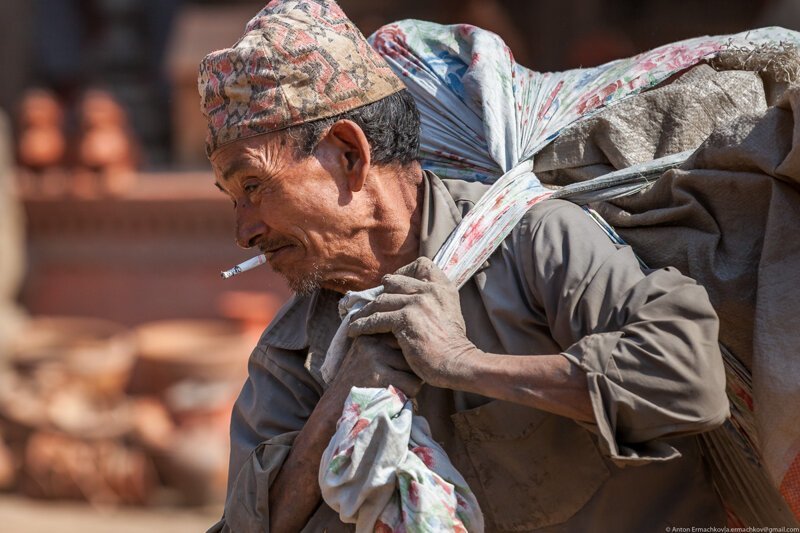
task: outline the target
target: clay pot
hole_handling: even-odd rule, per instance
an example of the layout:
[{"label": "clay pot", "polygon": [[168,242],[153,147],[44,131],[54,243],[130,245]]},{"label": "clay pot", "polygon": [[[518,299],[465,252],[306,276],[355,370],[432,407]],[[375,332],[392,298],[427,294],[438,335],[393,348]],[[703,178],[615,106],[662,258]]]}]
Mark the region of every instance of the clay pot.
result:
[{"label": "clay pot", "polygon": [[184,504],[193,505],[219,504],[224,501],[227,484],[227,473],[229,454],[229,442],[228,431],[230,412],[235,392],[224,382],[202,384],[197,382],[183,381],[169,388],[166,394],[168,406],[153,398],[140,398],[135,401],[136,419],[136,440],[142,444],[150,456],[162,482],[174,490]]},{"label": "clay pot", "polygon": [[62,434],[49,432],[35,432],[29,440],[25,452],[22,485],[23,492],[32,497],[85,500],[97,505],[140,504],[146,503],[155,486],[156,474],[151,462],[143,452],[115,440],[86,440]]},{"label": "clay pot", "polygon": [[76,150],[78,160],[73,179],[73,193],[82,197],[90,197],[105,194],[115,195],[124,193],[132,187],[136,181],[137,153],[137,144],[124,109],[111,94],[103,90],[91,89],[84,96],[79,107],[80,130]]},{"label": "clay pot", "polygon": [[219,296],[218,307],[223,317],[240,322],[250,337],[254,346],[264,329],[265,325],[270,323],[285,301],[285,296],[274,293],[260,291],[225,291]]},{"label": "clay pot", "polygon": [[207,320],[176,320],[154,322],[143,325],[136,329],[136,337],[139,351],[132,388],[137,393],[161,395],[172,385],[185,380],[201,382],[241,381],[246,374],[246,362],[252,347],[251,343],[235,324],[223,321]]},{"label": "clay pot", "polygon": [[40,89],[34,89],[26,92],[19,106],[18,132],[18,158],[21,165],[34,171],[41,172],[62,164],[66,151],[66,142],[63,131],[63,110],[61,105],[54,94],[48,91]]},{"label": "clay pot", "polygon": [[200,505],[219,504],[224,502],[227,484],[229,445],[227,436],[220,436],[201,426],[197,426],[176,431],[170,446],[160,454],[154,454],[153,459],[165,483],[179,491],[184,503],[191,505]]}]

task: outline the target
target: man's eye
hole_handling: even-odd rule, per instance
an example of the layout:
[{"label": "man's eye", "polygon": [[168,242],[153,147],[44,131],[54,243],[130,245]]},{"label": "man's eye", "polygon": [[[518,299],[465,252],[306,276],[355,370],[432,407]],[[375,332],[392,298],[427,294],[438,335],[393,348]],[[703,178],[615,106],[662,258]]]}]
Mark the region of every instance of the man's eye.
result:
[{"label": "man's eye", "polygon": [[258,184],[254,183],[248,183],[244,185],[243,189],[245,193],[249,194],[257,190],[258,188]]}]

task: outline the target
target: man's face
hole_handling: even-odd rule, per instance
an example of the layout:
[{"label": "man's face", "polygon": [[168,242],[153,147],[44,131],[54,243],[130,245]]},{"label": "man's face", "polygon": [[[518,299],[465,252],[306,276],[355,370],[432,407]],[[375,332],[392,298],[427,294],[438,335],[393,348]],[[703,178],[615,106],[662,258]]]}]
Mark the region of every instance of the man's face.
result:
[{"label": "man's face", "polygon": [[285,277],[293,291],[307,293],[319,287],[343,291],[360,266],[369,263],[369,247],[363,238],[362,224],[368,209],[364,194],[354,195],[350,192],[341,166],[343,160],[335,145],[322,141],[310,158],[297,158],[292,141],[280,132],[237,141],[224,146],[214,153],[211,160],[216,176],[216,185],[232,199],[235,208],[236,240],[244,248],[257,247],[265,253],[272,268]]}]

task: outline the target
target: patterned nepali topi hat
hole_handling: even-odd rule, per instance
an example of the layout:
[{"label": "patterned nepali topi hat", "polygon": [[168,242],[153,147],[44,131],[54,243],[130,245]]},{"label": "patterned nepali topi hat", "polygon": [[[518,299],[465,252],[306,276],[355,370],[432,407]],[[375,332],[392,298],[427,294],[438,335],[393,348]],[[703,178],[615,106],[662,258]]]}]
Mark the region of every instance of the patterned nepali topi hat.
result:
[{"label": "patterned nepali topi hat", "polygon": [[299,124],[337,115],[379,100],[406,88],[333,0],[273,0],[247,24],[244,35],[233,47],[210,53],[200,64],[198,84],[203,112],[208,122],[206,149],[208,155],[224,144],[240,139],[268,133]]}]

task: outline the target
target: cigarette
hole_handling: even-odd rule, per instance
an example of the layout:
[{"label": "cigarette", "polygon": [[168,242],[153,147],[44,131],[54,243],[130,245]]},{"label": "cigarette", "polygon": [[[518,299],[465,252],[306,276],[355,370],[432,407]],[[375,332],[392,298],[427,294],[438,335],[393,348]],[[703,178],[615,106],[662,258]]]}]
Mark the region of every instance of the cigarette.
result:
[{"label": "cigarette", "polygon": [[228,279],[232,277],[255,268],[266,263],[267,262],[266,255],[262,254],[261,255],[254,257],[243,262],[226,271],[221,271],[221,277],[224,279]]}]

